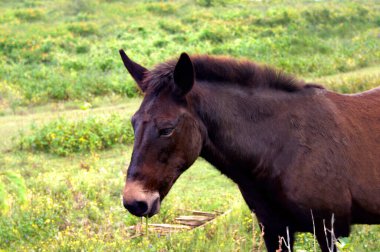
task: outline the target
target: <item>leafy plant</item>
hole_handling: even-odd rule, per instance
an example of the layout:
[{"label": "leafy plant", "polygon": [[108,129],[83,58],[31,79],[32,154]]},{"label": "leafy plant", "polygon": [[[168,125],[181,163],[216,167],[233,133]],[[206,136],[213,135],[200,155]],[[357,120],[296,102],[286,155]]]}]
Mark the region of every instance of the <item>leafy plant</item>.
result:
[{"label": "leafy plant", "polygon": [[62,117],[45,125],[32,127],[31,132],[27,135],[21,133],[19,138],[18,147],[23,150],[34,151],[41,151],[65,156],[72,153],[93,151],[107,149],[112,147],[117,144],[129,144],[133,142],[133,131],[131,126],[129,120],[123,118],[117,114],[113,114],[110,116],[98,117],[90,117],[77,121],[67,121]]},{"label": "leafy plant", "polygon": [[42,10],[29,8],[30,9],[22,9],[15,12],[15,16],[19,19],[23,21],[27,21],[28,22],[40,20],[44,18],[44,13]]}]

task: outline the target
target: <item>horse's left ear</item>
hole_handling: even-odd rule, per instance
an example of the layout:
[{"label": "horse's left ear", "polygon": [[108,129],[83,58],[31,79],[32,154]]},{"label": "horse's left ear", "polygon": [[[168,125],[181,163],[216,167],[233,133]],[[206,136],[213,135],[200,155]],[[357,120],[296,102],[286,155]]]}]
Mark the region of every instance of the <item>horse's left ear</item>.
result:
[{"label": "horse's left ear", "polygon": [[195,77],[194,76],[194,69],[193,64],[188,54],[184,53],[182,53],[175,67],[173,76],[174,78],[174,82],[176,87],[174,91],[178,93],[178,95],[183,96],[187,94],[191,89],[193,86]]}]

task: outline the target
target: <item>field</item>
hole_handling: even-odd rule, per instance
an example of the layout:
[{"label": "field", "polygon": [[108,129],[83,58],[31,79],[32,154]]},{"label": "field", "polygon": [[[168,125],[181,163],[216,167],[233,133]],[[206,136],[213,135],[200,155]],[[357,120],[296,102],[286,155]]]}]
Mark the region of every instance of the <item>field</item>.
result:
[{"label": "field", "polygon": [[[140,219],[132,216],[125,211],[121,203],[121,192],[132,149],[129,120],[141,101],[141,95],[123,66],[117,51],[122,47],[135,60],[148,68],[164,60],[178,56],[183,51],[193,54],[220,54],[249,59],[271,65],[312,82],[320,83],[330,89],[345,93],[360,92],[380,85],[380,4],[376,1],[282,1],[187,0],[182,1],[62,0],[57,1],[39,0],[9,1],[0,0],[0,251],[115,251],[251,251],[260,247],[260,234],[258,225],[240,195],[238,187],[203,160],[198,160],[177,182],[163,203],[160,214],[150,219],[148,223],[170,223],[187,209],[206,211],[226,211],[231,209],[231,213],[204,227],[190,231],[162,236],[152,233],[133,239],[127,239],[127,227],[140,223]],[[341,251],[380,251],[380,226],[361,226],[354,226],[351,237],[341,239]],[[312,234],[298,234],[295,251],[314,251]]]}]

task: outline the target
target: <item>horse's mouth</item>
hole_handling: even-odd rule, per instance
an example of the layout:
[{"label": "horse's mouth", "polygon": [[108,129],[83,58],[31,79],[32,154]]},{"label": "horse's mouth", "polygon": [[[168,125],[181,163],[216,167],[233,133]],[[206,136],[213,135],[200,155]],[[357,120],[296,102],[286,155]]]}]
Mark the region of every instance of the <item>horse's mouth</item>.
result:
[{"label": "horse's mouth", "polygon": [[160,209],[160,198],[157,192],[154,194],[149,194],[144,197],[137,199],[135,198],[123,197],[123,204],[126,209],[132,214],[138,217],[151,217],[158,213]]},{"label": "horse's mouth", "polygon": [[125,200],[123,200],[123,204],[126,209],[132,214],[138,217],[151,217],[158,213],[160,209],[160,199],[158,196],[153,202],[139,201],[128,202]]},{"label": "horse's mouth", "polygon": [[150,218],[151,217],[158,213],[160,209],[160,198],[157,198],[157,200],[156,198],[152,204],[151,208],[149,212],[146,216]]},{"label": "horse's mouth", "polygon": [[160,196],[158,191],[149,191],[145,190],[144,186],[138,181],[127,181],[123,191],[123,204],[126,209],[132,214],[139,217],[144,217],[142,216],[151,217],[160,211]]}]

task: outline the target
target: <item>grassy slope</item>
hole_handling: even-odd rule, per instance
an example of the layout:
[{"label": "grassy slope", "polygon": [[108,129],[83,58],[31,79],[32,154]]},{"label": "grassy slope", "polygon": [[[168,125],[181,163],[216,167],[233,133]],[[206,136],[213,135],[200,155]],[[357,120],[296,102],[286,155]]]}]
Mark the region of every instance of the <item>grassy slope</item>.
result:
[{"label": "grassy slope", "polygon": [[269,4],[258,1],[214,1],[211,8],[204,7],[205,1],[111,1],[81,0],[71,1],[6,1],[0,3],[0,53],[0,90],[3,98],[0,103],[0,113],[8,113],[22,106],[44,104],[53,101],[69,100],[76,101],[93,101],[94,97],[107,95],[132,96],[136,94],[136,90],[131,80],[125,77],[118,54],[118,48],[124,48],[136,60],[149,67],[185,51],[192,53],[224,54],[239,57],[244,57],[276,66],[286,71],[307,77],[321,76],[358,69],[379,63],[380,53],[378,40],[379,28],[379,5],[374,1],[349,1],[315,2],[273,1]]},{"label": "grassy slope", "polygon": [[[246,57],[271,64],[321,83],[327,83],[334,91],[355,92],[379,85],[379,67],[372,67],[379,63],[378,24],[379,8],[375,1],[366,2],[300,3],[274,1],[270,6],[253,1],[244,5],[236,3],[225,6],[218,4],[211,8],[198,7],[193,1],[171,2],[74,1],[46,1],[2,2],[0,8],[0,48],[0,107],[4,116],[0,118],[0,172],[11,170],[21,174],[27,186],[27,201],[21,204],[14,196],[8,199],[9,211],[0,218],[0,250],[97,250],[155,251],[159,250],[190,251],[251,251],[254,236],[257,244],[259,237],[258,232],[252,233],[252,218],[235,185],[201,159],[179,179],[162,206],[161,214],[153,218],[151,222],[170,222],[182,209],[221,210],[233,209],[232,213],[214,224],[192,232],[162,237],[153,234],[131,241],[126,238],[126,227],[140,221],[126,214],[120,203],[120,193],[131,151],[131,146],[121,146],[109,151],[61,158],[51,155],[9,151],[13,143],[11,136],[17,135],[19,129],[27,130],[32,123],[40,124],[52,120],[60,115],[73,120],[92,114],[115,112],[128,116],[138,107],[139,99],[125,102],[117,96],[133,95],[135,91],[118,59],[117,48],[124,47],[137,60],[148,66],[181,52],[227,54],[239,57]],[[380,227],[358,226],[354,230],[345,251],[380,251]],[[299,235],[296,249],[312,250],[312,236]],[[92,110],[64,110],[89,100],[93,104],[108,104]],[[18,105],[47,104],[42,107],[20,110]],[[315,20],[315,15],[325,15],[322,22]],[[356,69],[360,72],[335,75]],[[23,115],[9,115],[13,109]],[[9,187],[9,195],[15,195]],[[61,99],[70,99],[62,104]],[[111,105],[116,100],[120,105]],[[108,95],[106,102],[102,95]]]}]

